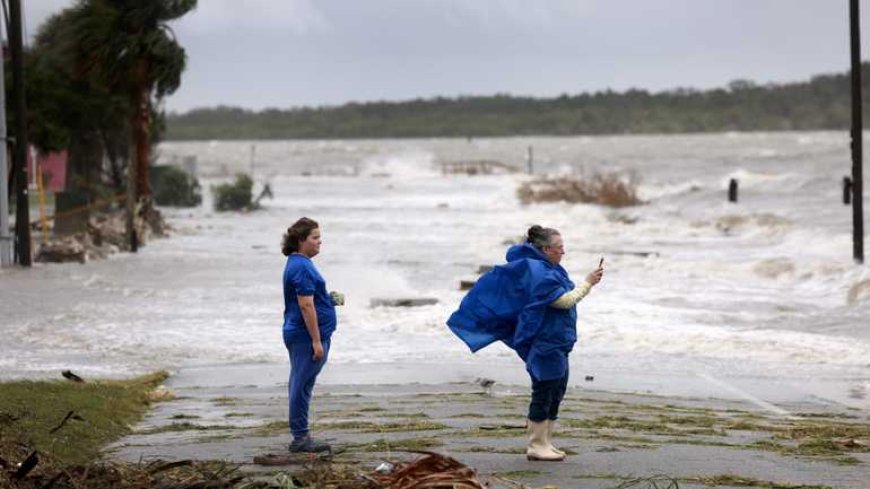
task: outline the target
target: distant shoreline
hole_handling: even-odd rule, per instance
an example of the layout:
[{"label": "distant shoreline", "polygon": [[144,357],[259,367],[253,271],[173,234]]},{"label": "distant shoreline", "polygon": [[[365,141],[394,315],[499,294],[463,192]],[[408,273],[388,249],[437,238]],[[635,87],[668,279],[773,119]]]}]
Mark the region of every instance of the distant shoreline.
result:
[{"label": "distant shoreline", "polygon": [[[710,136],[736,134],[775,134],[828,133],[844,133],[845,137],[849,137],[848,129],[796,129],[794,130],[714,131],[675,133],[622,133],[600,134],[569,134],[565,135],[545,134],[528,134],[485,136],[446,136],[370,137],[340,137],[254,138],[180,139],[164,139],[159,143],[196,143],[223,142],[268,142],[291,141],[309,142],[324,141],[379,141],[392,140],[409,141],[418,140],[422,141],[433,140],[459,140],[466,139],[470,141],[479,140],[496,140],[520,138],[534,139],[539,138],[568,139],[589,137],[588,138],[675,137]],[[864,132],[866,137],[870,136],[870,127],[865,127]]]},{"label": "distant shoreline", "polygon": [[[228,106],[194,109],[182,114],[166,115],[166,140],[378,139],[515,137],[520,136],[589,136],[635,134],[685,134],[727,132],[846,130],[850,127],[851,102],[848,72],[815,76],[808,81],[780,84],[758,84],[744,80],[733,81],[727,87],[707,90],[680,88],[656,93],[635,89],[622,92],[603,91],[547,98],[537,98],[506,95],[420,99],[401,101],[352,102],[339,106],[252,110]],[[870,90],[870,64],[863,64],[865,90]],[[870,117],[870,108],[865,108],[865,117]]]}]

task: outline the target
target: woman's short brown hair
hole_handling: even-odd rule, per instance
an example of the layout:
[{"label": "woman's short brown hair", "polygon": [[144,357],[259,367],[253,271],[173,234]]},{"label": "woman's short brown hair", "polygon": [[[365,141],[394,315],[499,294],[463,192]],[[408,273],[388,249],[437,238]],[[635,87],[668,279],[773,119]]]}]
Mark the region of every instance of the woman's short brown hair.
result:
[{"label": "woman's short brown hair", "polygon": [[307,239],[312,231],[319,227],[318,222],[306,217],[302,217],[289,227],[283,236],[282,243],[282,252],[284,256],[288,256],[292,253],[299,251],[299,244]]}]

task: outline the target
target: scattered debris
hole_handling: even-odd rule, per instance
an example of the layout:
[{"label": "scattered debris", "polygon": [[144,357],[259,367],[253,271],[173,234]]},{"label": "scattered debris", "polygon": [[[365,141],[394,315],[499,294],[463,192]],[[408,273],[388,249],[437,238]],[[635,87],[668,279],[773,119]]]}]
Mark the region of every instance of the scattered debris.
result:
[{"label": "scattered debris", "polygon": [[59,425],[55,427],[49,431],[50,434],[54,434],[65,426],[68,421],[71,420],[84,421],[84,419],[73,411],[69,411]]},{"label": "scattered debris", "polygon": [[160,385],[148,394],[148,400],[151,402],[162,402],[169,401],[175,398],[175,394],[169,388],[164,385]]},{"label": "scattered debris", "polygon": [[446,175],[451,174],[457,174],[473,176],[478,175],[508,174],[517,172],[516,168],[498,161],[492,160],[463,160],[465,161],[445,162],[441,163],[442,174]]},{"label": "scattered debris", "polygon": [[[83,263],[93,259],[103,259],[122,250],[127,251],[131,245],[126,230],[126,212],[122,210],[110,210],[90,216],[87,223],[87,231],[65,236],[57,236],[36,246],[35,261],[46,263],[76,262]],[[137,235],[140,246],[153,237],[164,237],[168,235],[169,228],[159,211],[155,209],[147,210],[147,206],[140,206],[134,221]]]},{"label": "scattered debris", "polygon": [[634,256],[643,258],[654,257],[658,257],[661,255],[660,252],[654,251],[638,251],[616,250],[615,251],[611,250],[606,252],[600,252],[597,254],[604,254],[622,256]]},{"label": "scattered debris", "polygon": [[648,477],[640,477],[624,481],[613,489],[679,489],[679,484],[677,480],[669,476],[663,475],[655,475]]},{"label": "scattered debris", "polygon": [[847,304],[852,305],[860,301],[870,300],[870,279],[865,279],[867,280],[860,281],[852,285],[849,289],[847,296]]},{"label": "scattered debris", "polygon": [[492,389],[496,382],[495,380],[487,378],[478,378],[474,380],[477,384],[484,388],[484,395],[489,396],[493,395]]},{"label": "scattered debris", "polygon": [[276,466],[303,465],[310,463],[314,460],[330,460],[334,454],[326,452],[321,452],[316,454],[302,453],[289,453],[277,454],[269,453],[262,455],[255,456],[253,462],[258,465],[267,466]]},{"label": "scattered debris", "polygon": [[759,261],[753,268],[753,272],[758,275],[766,278],[775,279],[779,278],[780,276],[794,274],[795,270],[795,266],[793,262],[786,258],[775,258]]},{"label": "scattered debris", "polygon": [[760,214],[740,215],[726,215],[717,219],[714,226],[721,232],[726,235],[734,235],[747,229],[747,226],[753,225],[767,236],[777,235],[785,230],[791,225],[791,221],[783,217],[768,213],[758,213]]},{"label": "scattered debris", "polygon": [[265,183],[261,192],[256,198],[253,202],[253,207],[257,208],[260,207],[260,201],[265,198],[273,199],[273,193],[271,187],[269,183]]},{"label": "scattered debris", "polygon": [[36,255],[35,261],[45,263],[55,263],[74,262],[85,263],[87,259],[86,251],[84,245],[74,237],[70,236],[46,242],[40,246]]},{"label": "scattered debris", "polygon": [[619,223],[627,225],[632,225],[638,222],[640,218],[636,216],[630,216],[622,213],[616,212],[610,212],[606,217],[609,222]]},{"label": "scattered debris", "polygon": [[84,382],[83,378],[77,375],[70,370],[65,370],[61,372],[61,373],[63,377],[71,381],[78,382]]},{"label": "scattered debris", "polygon": [[387,462],[383,462],[376,467],[375,472],[382,474],[388,474],[393,472],[395,468],[394,464]]},{"label": "scattered debris", "polygon": [[[7,480],[11,482],[15,488],[34,488],[75,489],[84,487],[93,488],[166,489],[192,489],[197,488],[220,489],[229,489],[238,487],[247,477],[238,473],[238,468],[231,464],[216,462],[198,462],[186,460],[172,462],[156,461],[146,464],[130,464],[95,462],[89,464],[61,468],[44,467],[34,470],[39,462],[38,454],[34,451]],[[253,483],[245,486],[251,488],[269,488],[268,484]],[[0,474],[0,487],[5,487],[3,478]]]},{"label": "scattered debris", "polygon": [[484,489],[484,485],[480,482],[474,470],[450,457],[431,452],[420,451],[424,456],[410,463],[398,463],[390,474],[381,474],[371,477],[383,486],[393,489]]},{"label": "scattered debris", "polygon": [[18,464],[17,469],[11,478],[14,480],[20,480],[26,477],[39,463],[39,459],[38,452],[34,450],[29,455],[24,461]]},{"label": "scattered debris", "polygon": [[469,290],[475,285],[476,281],[477,280],[460,280],[459,289],[461,291]]},{"label": "scattered debris", "polygon": [[519,430],[523,430],[528,427],[524,424],[501,424],[497,425],[482,425],[478,426],[478,429],[483,431],[506,430],[512,430],[514,429]]},{"label": "scattered debris", "polygon": [[437,298],[424,297],[420,298],[372,298],[370,302],[370,307],[417,307],[437,304],[439,301]]}]

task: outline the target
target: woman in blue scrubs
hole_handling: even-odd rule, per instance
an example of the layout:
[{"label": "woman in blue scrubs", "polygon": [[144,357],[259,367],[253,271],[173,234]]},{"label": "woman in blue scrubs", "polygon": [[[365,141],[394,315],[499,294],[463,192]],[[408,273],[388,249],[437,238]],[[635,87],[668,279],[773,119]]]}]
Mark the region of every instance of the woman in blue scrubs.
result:
[{"label": "woman in blue scrubs", "polygon": [[536,225],[528,229],[526,243],[509,247],[506,257],[507,263],[493,268],[479,279],[447,322],[450,329],[466,343],[474,352],[496,341],[503,341],[521,357],[531,378],[532,392],[528,415],[529,438],[526,453],[529,460],[559,461],[565,459],[565,453],[551,444],[552,429],[568,384],[569,367],[568,357],[577,339],[576,326],[576,305],[603,276],[601,264],[587,276],[583,284],[575,286],[560,263],[565,251],[562,237],[557,230]]},{"label": "woman in blue scrubs", "polygon": [[319,253],[322,241],[318,223],[304,216],[294,223],[283,236],[282,252],[287,258],[283,275],[284,311],[283,338],[290,358],[289,399],[289,424],[292,441],[288,448],[292,452],[318,452],[331,451],[331,447],[325,442],[313,439],[309,434],[308,417],[309,407],[316,379],[329,355],[331,334],[335,331],[337,323],[335,308],[336,302],[326,289],[326,284],[311,259]]}]

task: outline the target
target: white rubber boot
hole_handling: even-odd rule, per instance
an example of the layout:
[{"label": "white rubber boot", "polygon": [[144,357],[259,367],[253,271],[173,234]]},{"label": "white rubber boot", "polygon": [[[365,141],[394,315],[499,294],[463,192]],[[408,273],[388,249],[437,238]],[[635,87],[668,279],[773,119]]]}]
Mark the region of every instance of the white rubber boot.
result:
[{"label": "white rubber boot", "polygon": [[546,443],[551,450],[556,453],[564,457],[567,456],[565,452],[555,447],[552,443],[553,433],[555,424],[555,420],[548,420],[544,422],[547,424],[546,439]]},{"label": "white rubber boot", "polygon": [[563,461],[566,455],[557,453],[551,448],[547,442],[547,433],[548,425],[547,421],[537,422],[528,419],[528,427],[529,439],[527,449],[527,459],[531,461]]}]

